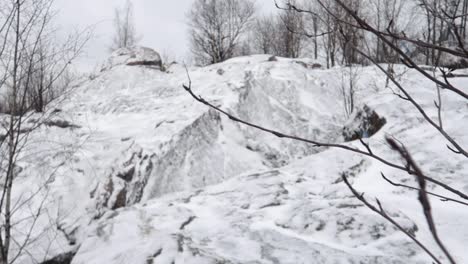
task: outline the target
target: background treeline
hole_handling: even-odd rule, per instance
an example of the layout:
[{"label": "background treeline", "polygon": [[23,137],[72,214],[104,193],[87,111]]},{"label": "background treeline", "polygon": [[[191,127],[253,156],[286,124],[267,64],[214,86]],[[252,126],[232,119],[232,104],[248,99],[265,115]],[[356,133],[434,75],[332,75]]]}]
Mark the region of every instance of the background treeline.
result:
[{"label": "background treeline", "polygon": [[[191,50],[196,64],[203,65],[217,63],[236,56],[255,54],[269,54],[288,58],[310,57],[318,60],[330,67],[337,65],[368,64],[368,60],[359,55],[355,48],[364,52],[380,63],[399,63],[399,58],[386,43],[374,35],[356,26],[351,15],[333,0],[310,1],[306,0],[277,1],[278,11],[271,14],[261,14],[253,0],[196,0],[188,16],[190,29]],[[457,67],[464,66],[465,62],[439,51],[430,45],[458,48],[460,40],[465,43],[468,5],[468,0],[344,0],[347,6],[355,12],[368,23],[381,32],[388,34],[388,38],[419,64],[452,66]],[[424,42],[428,45],[421,47],[416,41]],[[305,9],[309,12],[297,12]]]}]

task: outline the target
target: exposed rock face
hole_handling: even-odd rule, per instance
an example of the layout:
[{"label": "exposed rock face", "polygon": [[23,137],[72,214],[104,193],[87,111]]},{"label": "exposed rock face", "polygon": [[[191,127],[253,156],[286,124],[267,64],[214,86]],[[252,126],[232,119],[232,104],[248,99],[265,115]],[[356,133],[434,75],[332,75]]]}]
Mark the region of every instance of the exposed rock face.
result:
[{"label": "exposed rock face", "polygon": [[157,52],[152,49],[145,47],[135,47],[133,48],[122,48],[114,51],[108,61],[103,68],[103,70],[107,70],[115,66],[120,65],[139,66],[137,65],[148,66],[157,69],[162,70],[162,61],[160,56]]},{"label": "exposed rock face", "polygon": [[[124,75],[122,67],[108,71],[90,83],[90,94],[95,89],[109,89],[105,96],[112,98],[116,94],[115,98],[110,101],[119,103],[94,103],[88,107],[99,113],[107,113],[146,112],[143,122],[156,118],[151,124],[146,125],[149,135],[142,136],[141,131],[115,144],[127,145],[112,163],[105,179],[99,181],[92,196],[96,201],[96,218],[101,217],[107,210],[128,206],[153,199],[168,193],[197,189],[217,183],[257,167],[281,167],[293,160],[322,150],[311,145],[282,139],[232,122],[215,111],[197,104],[185,94],[183,88],[170,86],[157,92],[157,101],[150,103],[152,99],[141,96],[142,102],[132,101],[133,96],[119,94],[127,88],[132,90],[143,83],[165,87],[167,83],[167,75],[148,74],[132,67],[130,76],[137,74],[141,77],[130,84],[109,90],[115,83],[112,77]],[[219,65],[207,70],[211,72],[210,78],[221,78],[213,83],[204,81],[209,89],[202,93],[225,109],[245,120],[258,123],[284,132],[333,142],[341,127],[335,123],[340,113],[327,107],[334,101],[334,96],[321,96],[324,103],[312,104],[313,100],[328,90],[326,86],[317,83],[314,79],[306,80],[307,84],[303,86],[304,76],[310,69],[286,60],[277,64],[266,63],[260,67],[252,66],[244,62],[223,65],[224,73],[219,75]],[[115,130],[126,131],[133,126],[132,120],[121,117],[117,120],[118,126]],[[155,144],[141,143],[140,139],[148,138],[157,140]],[[224,100],[218,100],[210,89],[215,89]],[[285,74],[294,81],[275,76],[279,74]],[[139,89],[136,93],[144,94],[152,92]],[[194,83],[199,82],[195,71],[193,78]],[[186,76],[185,69],[180,69],[180,75]],[[190,118],[184,117],[181,113],[190,113]],[[315,120],[326,120],[326,124]],[[182,78],[176,85],[184,82]],[[144,80],[149,76],[153,77],[148,80]],[[177,102],[172,105],[166,102]]]},{"label": "exposed rock face", "polygon": [[385,125],[387,121],[384,117],[380,117],[377,113],[366,105],[364,105],[361,109],[355,110],[351,117],[350,117],[349,121],[343,130],[343,137],[346,142],[353,141],[362,138],[368,138],[372,136],[376,133]]}]

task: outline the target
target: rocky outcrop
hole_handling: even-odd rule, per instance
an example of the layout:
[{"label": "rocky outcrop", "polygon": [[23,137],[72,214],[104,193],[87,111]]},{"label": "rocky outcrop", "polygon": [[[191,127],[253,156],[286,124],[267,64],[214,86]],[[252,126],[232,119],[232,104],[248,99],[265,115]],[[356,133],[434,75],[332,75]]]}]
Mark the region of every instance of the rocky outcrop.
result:
[{"label": "rocky outcrop", "polygon": [[146,66],[157,69],[162,70],[162,61],[160,56],[157,52],[152,49],[145,47],[136,47],[132,48],[122,48],[114,51],[104,66],[102,70],[108,70],[118,65],[140,66]]},{"label": "rocky outcrop", "polygon": [[[311,259],[319,263],[359,263],[372,264],[419,263],[420,251],[389,223],[363,206],[342,182],[342,175],[346,175],[358,191],[363,191],[370,200],[376,197],[384,201],[385,210],[409,232],[420,236],[417,225],[407,218],[421,205],[398,206],[407,190],[395,190],[376,179],[376,173],[381,171],[396,181],[412,179],[405,174],[399,175],[379,163],[342,150],[317,148],[312,145],[278,137],[240,124],[194,101],[180,85],[188,82],[186,69],[174,64],[168,72],[161,72],[147,66],[129,66],[126,54],[120,60],[113,58],[115,67],[101,73],[75,90],[59,107],[64,116],[58,120],[71,120],[41,127],[29,133],[30,142],[39,142],[21,160],[22,171],[17,179],[16,197],[35,192],[43,177],[55,173],[47,190],[50,195],[45,206],[58,221],[62,230],[57,238],[54,229],[32,245],[34,259],[49,259],[74,247],[80,248],[72,264],[131,263],[309,263]],[[341,96],[336,77],[340,69],[316,70],[286,58],[280,58],[275,62],[268,62],[268,56],[252,56],[247,58],[236,58],[214,66],[188,69],[195,94],[241,119],[288,134],[324,142],[341,142],[344,135],[349,140],[370,136],[383,128],[368,141],[377,153],[386,153],[388,147],[382,144],[385,134],[401,134],[410,148],[418,151],[418,162],[436,177],[448,175],[449,183],[463,183],[460,175],[466,175],[466,161],[459,158],[439,162],[430,155],[441,147],[422,145],[436,133],[422,126],[416,114],[401,119],[401,112],[412,113],[412,106],[385,92],[377,94],[371,89],[363,91],[369,104],[356,111],[344,127]],[[419,73],[408,77],[416,95],[427,105],[427,90],[413,85],[420,82]],[[447,119],[457,115],[467,107],[447,97]],[[374,69],[363,68],[363,80],[370,80],[376,75]],[[37,231],[49,229],[48,213],[38,225]],[[434,208],[450,208],[451,204],[434,201]],[[58,151],[64,146],[74,147],[66,156]],[[40,199],[32,199],[31,208],[41,206]],[[19,264],[33,263],[27,255]],[[42,248],[47,249],[52,242],[51,251],[41,252]],[[456,237],[458,233],[452,232],[446,238]],[[422,137],[411,141],[416,133]],[[74,125],[81,128],[62,129]],[[38,150],[48,154],[38,156]],[[312,66],[313,61],[303,60]]]},{"label": "rocky outcrop", "polygon": [[[271,78],[269,68],[264,71],[254,72],[246,72],[245,83],[239,95],[239,101],[235,111],[243,120],[290,135],[294,135],[326,142],[336,141],[335,131],[339,131],[339,127],[332,122],[325,124],[321,122],[311,122],[311,120],[332,120],[338,115],[331,110],[326,110],[326,105],[316,105],[312,101],[321,91],[323,87],[317,87],[312,80],[306,83],[306,87],[310,85],[313,89],[307,90],[297,83],[288,79],[281,79]],[[271,134],[260,131],[254,128],[242,127],[242,131],[247,139],[246,147],[262,155],[265,159],[269,166],[276,167],[284,166],[292,160],[306,156],[323,150],[312,145],[293,140],[279,138]],[[295,63],[295,67],[302,67]]]},{"label": "rocky outcrop", "polygon": [[380,116],[373,110],[366,105],[359,109],[354,112],[345,126],[342,134],[346,142],[353,141],[361,138],[368,138],[372,136],[378,132],[387,122],[385,118]]}]

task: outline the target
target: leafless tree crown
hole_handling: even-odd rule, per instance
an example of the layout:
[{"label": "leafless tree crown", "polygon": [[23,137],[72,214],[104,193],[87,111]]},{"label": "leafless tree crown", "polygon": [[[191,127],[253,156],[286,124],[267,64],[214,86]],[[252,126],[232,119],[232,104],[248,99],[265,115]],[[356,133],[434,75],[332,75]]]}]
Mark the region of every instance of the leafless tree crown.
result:
[{"label": "leafless tree crown", "polygon": [[139,39],[134,22],[134,16],[133,3],[129,0],[127,0],[124,7],[122,9],[116,8],[114,12],[114,31],[113,42],[111,48],[111,52],[120,48],[129,48],[133,47],[137,44]]},{"label": "leafless tree crown", "polygon": [[196,0],[193,4],[190,12],[188,15],[190,29],[189,30],[192,52],[197,63],[203,65],[217,63],[221,62],[233,57],[247,27],[252,21],[255,10],[255,3],[251,0]]},{"label": "leafless tree crown", "polygon": [[[0,263],[5,264],[13,263],[26,254],[37,239],[36,225],[39,218],[44,216],[45,197],[38,194],[46,189],[47,181],[37,190],[30,194],[25,194],[17,199],[13,195],[20,169],[19,164],[25,147],[29,144],[28,135],[43,124],[47,104],[58,96],[63,94],[69,83],[69,75],[67,69],[80,53],[90,36],[89,32],[72,34],[62,43],[54,37],[55,28],[52,23],[55,12],[53,10],[53,0],[16,0],[14,1],[1,1],[0,20],[0,92],[3,96],[1,121],[0,134]],[[31,211],[31,215],[27,217],[27,225],[21,224],[17,216],[20,211],[25,212]],[[33,201],[38,202],[36,206],[30,207]],[[29,207],[27,210],[22,211],[23,207]]]}]

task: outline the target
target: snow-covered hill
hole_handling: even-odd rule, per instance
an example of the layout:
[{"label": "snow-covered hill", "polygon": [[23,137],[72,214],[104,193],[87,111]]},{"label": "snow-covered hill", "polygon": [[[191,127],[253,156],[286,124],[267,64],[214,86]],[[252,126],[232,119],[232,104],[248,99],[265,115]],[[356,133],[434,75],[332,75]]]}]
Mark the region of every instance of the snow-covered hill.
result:
[{"label": "snow-covered hill", "polygon": [[[75,88],[64,100],[55,102],[49,112],[53,114],[47,124],[32,132],[20,163],[22,168],[15,195],[20,204],[39,188],[47,211],[36,225],[40,237],[20,261],[26,263],[46,253],[48,258],[69,252],[75,253],[72,264],[140,263],[429,263],[427,256],[394,227],[357,201],[340,179],[342,173],[348,174],[354,185],[369,198],[378,197],[392,216],[411,232],[438,252],[432,243],[414,192],[391,186],[379,177],[381,171],[394,180],[412,184],[413,178],[373,160],[340,150],[320,148],[276,137],[238,124],[194,101],[181,86],[191,79],[194,92],[239,117],[286,133],[327,142],[343,142],[343,126],[355,126],[344,115],[340,88],[343,69],[311,69],[312,61],[283,59],[269,61],[267,56],[254,56],[233,59],[210,67],[186,69],[174,64],[164,72],[154,67],[113,64]],[[466,160],[451,153],[440,135],[425,123],[411,105],[384,88],[385,80],[375,67],[359,69],[358,109],[370,108],[386,120],[386,125],[368,141],[375,151],[397,161],[384,142],[385,135],[393,135],[406,144],[427,173],[468,193],[468,165]],[[442,236],[461,263],[468,262],[468,255],[463,250],[468,240],[468,228],[464,221],[468,216],[467,207],[434,200],[434,213]],[[450,94],[443,92],[445,127],[464,145],[468,145],[468,105]],[[415,72],[409,71],[402,80],[429,110],[433,107],[434,89]],[[36,197],[30,206],[40,206],[42,199]],[[18,219],[31,213],[23,209],[18,212]],[[462,84],[467,82],[461,78],[453,80]],[[357,142],[346,143],[361,148]]]}]

